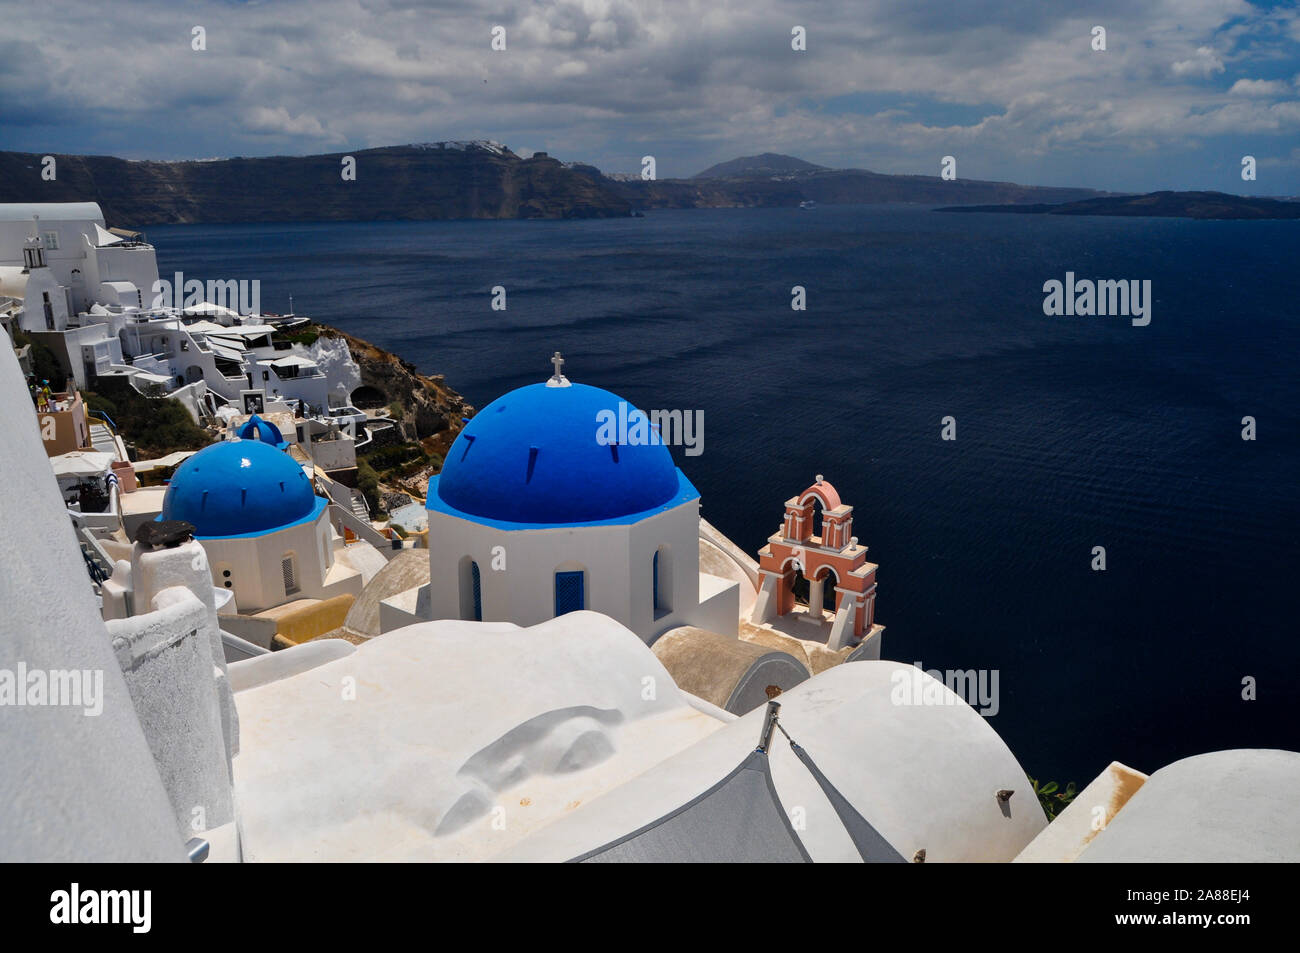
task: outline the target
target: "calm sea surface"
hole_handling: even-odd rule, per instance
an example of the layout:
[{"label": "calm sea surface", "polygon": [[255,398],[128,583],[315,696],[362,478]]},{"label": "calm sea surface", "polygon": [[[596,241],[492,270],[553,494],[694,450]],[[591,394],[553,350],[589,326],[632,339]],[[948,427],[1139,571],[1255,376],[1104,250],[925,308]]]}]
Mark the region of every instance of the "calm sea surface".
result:
[{"label": "calm sea surface", "polygon": [[[204,279],[261,279],[263,309],[303,313],[363,337],[437,374],[479,408],[508,389],[547,378],[551,352],[563,350],[571,379],[608,388],[644,409],[701,409],[705,424],[702,456],[674,455],[703,495],[703,514],[746,550],[756,551],[780,523],[783,502],[823,473],[855,509],[855,530],[880,568],[877,619],[885,625],[884,656],[939,669],[997,669],[1001,710],[991,721],[1032,776],[1084,783],[1115,759],[1147,772],[1194,753],[1231,747],[1300,747],[1297,622],[1300,437],[1300,224],[937,213],[918,208],[838,206],[815,209],[651,212],[643,219],[564,222],[376,223],[154,227],[160,271]],[[1042,284],[1071,270],[1080,278],[1150,279],[1154,298],[1151,325],[1136,328],[1124,317],[1046,317]],[[507,287],[508,311],[491,311],[490,288]],[[790,310],[793,285],[807,288],[808,311]],[[940,440],[941,418],[956,418],[957,441]],[[1107,571],[1091,571],[1092,548],[1106,547]],[[1241,418],[1258,420],[1258,440],[1243,442]],[[1241,698],[1246,677],[1257,680],[1257,701]]]}]

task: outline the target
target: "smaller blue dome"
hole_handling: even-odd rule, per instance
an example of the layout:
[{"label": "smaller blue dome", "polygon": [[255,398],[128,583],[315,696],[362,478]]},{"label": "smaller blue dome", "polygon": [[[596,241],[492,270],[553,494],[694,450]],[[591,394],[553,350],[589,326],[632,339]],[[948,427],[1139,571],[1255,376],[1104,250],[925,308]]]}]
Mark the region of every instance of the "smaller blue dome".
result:
[{"label": "smaller blue dome", "polygon": [[198,537],[222,537],[264,534],[312,518],[323,509],[327,501],[317,497],[302,467],[286,453],[258,440],[240,439],[211,444],[189,458],[176,470],[164,497],[160,520],[185,520],[194,526]]},{"label": "smaller blue dome", "polygon": [[278,447],[285,443],[282,433],[275,425],[255,414],[237,430],[237,435],[240,439],[257,440]]}]

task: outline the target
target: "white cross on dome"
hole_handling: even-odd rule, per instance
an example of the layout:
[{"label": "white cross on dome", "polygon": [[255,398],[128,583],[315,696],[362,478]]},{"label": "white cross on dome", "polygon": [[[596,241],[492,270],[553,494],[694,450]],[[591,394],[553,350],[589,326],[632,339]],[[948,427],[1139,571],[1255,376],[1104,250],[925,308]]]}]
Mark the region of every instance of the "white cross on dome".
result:
[{"label": "white cross on dome", "polygon": [[560,351],[556,351],[551,359],[553,365],[555,370],[551,378],[546,382],[548,387],[565,387],[570,386],[570,381],[561,373],[561,367],[565,362]]}]

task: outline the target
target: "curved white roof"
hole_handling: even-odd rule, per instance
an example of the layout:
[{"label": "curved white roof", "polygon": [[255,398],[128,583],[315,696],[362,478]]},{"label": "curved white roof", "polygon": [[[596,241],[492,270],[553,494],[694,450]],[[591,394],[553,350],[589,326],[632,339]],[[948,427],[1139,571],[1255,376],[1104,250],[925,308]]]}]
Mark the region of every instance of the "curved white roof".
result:
[{"label": "curved white roof", "polygon": [[[1009,861],[1046,826],[1046,819],[1021,766],[986,720],[948,689],[915,667],[888,661],[862,661],[838,665],[780,695],[780,723],[860,815],[907,861],[924,848],[927,861]],[[495,859],[517,861],[559,861],[576,857],[651,823],[703,793],[727,775],[758,742],[765,709],[759,708],[675,755],[629,783],[575,811]],[[770,764],[776,792],[787,811],[802,810],[798,836],[814,861],[861,862],[860,854],[819,785],[778,732],[770,748]],[[944,700],[943,704],[903,705],[892,702],[896,675],[919,678]],[[1004,806],[995,795],[1002,788],[1016,792]]]},{"label": "curved white roof", "polygon": [[[234,695],[241,722],[240,751],[234,762],[236,791],[242,805],[243,852],[246,860],[483,860],[725,725],[692,705],[639,637],[608,617],[583,610],[525,629],[507,623],[427,622],[392,631],[361,644],[353,654]],[[256,682],[252,669],[283,663],[297,648],[232,664],[232,684]],[[645,678],[653,679],[653,697],[647,698]],[[505,829],[493,824],[499,807]],[[355,684],[355,701],[342,690]]]},{"label": "curved white roof", "polygon": [[1300,787],[1300,753],[1274,749],[1234,749],[1198,755],[1177,761],[1152,774],[1077,859],[1081,862],[1300,862],[1300,814],[1296,810],[1296,792]]},{"label": "curved white roof", "polygon": [[104,217],[99,205],[93,202],[79,203],[0,203],[0,222],[29,222],[38,215],[43,222],[89,221],[104,225]]}]

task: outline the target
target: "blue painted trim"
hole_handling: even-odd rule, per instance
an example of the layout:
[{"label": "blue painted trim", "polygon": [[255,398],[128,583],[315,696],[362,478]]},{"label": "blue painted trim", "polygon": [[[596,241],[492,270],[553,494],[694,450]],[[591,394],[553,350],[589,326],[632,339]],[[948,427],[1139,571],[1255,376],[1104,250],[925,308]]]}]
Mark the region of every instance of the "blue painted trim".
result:
[{"label": "blue painted trim", "polygon": [[[315,521],[329,504],[328,499],[316,496],[312,511],[305,516],[284,525],[247,533],[224,536],[205,536],[196,534],[194,538],[201,541],[208,539],[217,540],[255,538],[261,537],[307,523]],[[164,521],[161,513],[154,521]]]},{"label": "blue painted trim", "polygon": [[578,527],[631,525],[674,508],[692,500],[699,500],[700,493],[678,467],[678,491],[673,497],[658,506],[640,512],[614,518],[585,522],[527,523],[497,520],[463,512],[442,500],[437,491],[440,475],[429,479],[426,511],[442,513],[475,523],[506,531],[515,531]]}]

